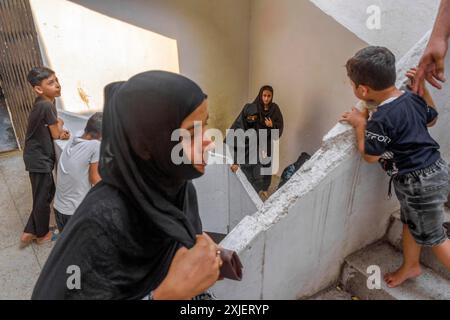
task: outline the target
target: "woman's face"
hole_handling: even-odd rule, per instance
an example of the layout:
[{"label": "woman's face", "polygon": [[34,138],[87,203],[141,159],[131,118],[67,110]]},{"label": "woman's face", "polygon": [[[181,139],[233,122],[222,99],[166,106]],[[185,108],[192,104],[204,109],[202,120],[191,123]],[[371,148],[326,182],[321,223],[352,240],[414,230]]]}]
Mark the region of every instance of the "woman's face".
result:
[{"label": "woman's face", "polygon": [[206,137],[205,133],[208,119],[209,119],[207,99],[190,115],[184,120],[180,128],[188,131],[191,139],[183,139],[183,151],[196,170],[202,173],[205,173],[205,168],[207,164],[207,158],[208,152],[214,148],[214,145],[211,140]]},{"label": "woman's face", "polygon": [[265,106],[269,105],[272,101],[273,96],[272,92],[268,90],[264,90],[262,94],[262,100]]}]

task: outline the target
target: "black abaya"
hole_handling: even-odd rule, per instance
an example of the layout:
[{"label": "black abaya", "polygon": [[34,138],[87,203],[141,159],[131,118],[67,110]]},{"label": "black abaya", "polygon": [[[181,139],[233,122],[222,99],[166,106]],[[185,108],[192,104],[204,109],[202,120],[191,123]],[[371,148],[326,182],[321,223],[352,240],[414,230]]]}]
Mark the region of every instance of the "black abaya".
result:
[{"label": "black abaya", "polygon": [[[271,161],[267,163],[262,158],[262,153],[266,153],[267,157],[272,157],[272,144],[275,139],[272,135],[272,130],[279,130],[279,139],[282,136],[284,128],[283,116],[279,107],[276,103],[271,102],[266,111],[262,98],[263,92],[267,90],[273,93],[273,89],[269,86],[263,86],[253,103],[245,105],[242,111],[231,127],[234,130],[241,129],[245,131],[254,129],[258,135],[257,142],[257,150],[258,158],[256,164],[249,162],[252,146],[249,145],[249,141],[247,138],[244,144],[236,139],[234,143],[234,162],[239,165],[249,181],[253,186],[257,192],[269,190],[271,182],[272,175],[262,175],[260,171],[264,168],[270,168],[272,164]],[[261,148],[258,131],[267,129],[267,135],[266,148]],[[245,163],[238,163],[237,152],[245,152]],[[270,118],[273,124],[273,127],[266,126],[265,119]],[[228,136],[225,142],[230,145]]]}]

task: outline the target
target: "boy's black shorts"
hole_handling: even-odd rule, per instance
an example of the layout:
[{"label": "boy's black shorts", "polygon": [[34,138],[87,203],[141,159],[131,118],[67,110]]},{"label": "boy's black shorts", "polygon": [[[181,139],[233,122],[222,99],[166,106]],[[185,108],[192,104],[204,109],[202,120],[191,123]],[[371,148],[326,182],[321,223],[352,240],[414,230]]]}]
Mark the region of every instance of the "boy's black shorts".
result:
[{"label": "boy's black shorts", "polygon": [[419,245],[431,247],[437,246],[443,243],[447,240],[447,234],[443,226],[444,220],[444,206],[448,199],[450,192],[450,169],[444,160],[441,159],[430,167],[406,175],[398,176],[394,179],[394,183],[396,194],[401,206],[401,219],[404,224],[408,225],[410,231],[416,241]]}]

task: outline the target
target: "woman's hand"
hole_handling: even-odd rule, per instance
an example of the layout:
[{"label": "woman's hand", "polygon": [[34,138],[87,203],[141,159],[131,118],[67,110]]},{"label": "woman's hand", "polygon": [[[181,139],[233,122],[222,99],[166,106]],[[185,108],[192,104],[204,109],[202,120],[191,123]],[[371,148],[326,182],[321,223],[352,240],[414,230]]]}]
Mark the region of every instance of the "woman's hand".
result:
[{"label": "woman's hand", "polygon": [[216,243],[207,235],[205,234],[197,237],[196,245],[191,249],[182,248],[178,250],[172,262],[168,273],[166,277],[159,287],[153,293],[154,300],[188,300],[202,293],[213,285],[219,279],[220,269],[222,262],[220,256],[220,251]]},{"label": "woman's hand", "polygon": [[234,163],[231,167],[231,171],[234,173],[236,173],[239,169],[239,165],[235,164]]},{"label": "woman's hand", "polygon": [[270,128],[273,128],[273,122],[271,118],[265,118],[265,125]]}]

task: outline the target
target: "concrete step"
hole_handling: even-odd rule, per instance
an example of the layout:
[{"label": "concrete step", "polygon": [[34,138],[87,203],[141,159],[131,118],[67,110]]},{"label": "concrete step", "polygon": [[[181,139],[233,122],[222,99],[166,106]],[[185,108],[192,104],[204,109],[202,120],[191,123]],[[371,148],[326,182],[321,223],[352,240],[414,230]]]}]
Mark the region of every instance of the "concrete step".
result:
[{"label": "concrete step", "polygon": [[[381,242],[368,247],[350,256],[346,259],[342,276],[342,289],[363,300],[450,300],[450,281],[445,279],[429,268],[423,267],[423,275],[415,279],[409,280],[396,288],[388,288],[383,279],[384,274],[395,271],[402,263],[402,255],[387,242]],[[377,266],[381,272],[380,277],[380,289],[369,289],[367,284],[368,280],[371,275],[367,271],[370,266]]]},{"label": "concrete step", "polygon": [[332,287],[330,288],[325,290],[319,293],[308,299],[306,300],[359,300],[355,297],[354,297],[349,293],[344,291],[339,287]]},{"label": "concrete step", "polygon": [[[393,220],[387,234],[387,239],[392,246],[396,249],[402,252],[402,241],[403,225],[400,219],[400,213],[398,212],[393,215]],[[429,267],[448,280],[450,280],[450,270],[449,270],[439,262],[432,252],[433,251],[429,248],[424,247],[422,251],[421,258],[421,263],[427,267]],[[450,222],[450,209],[446,207],[445,217],[445,221]]]}]

